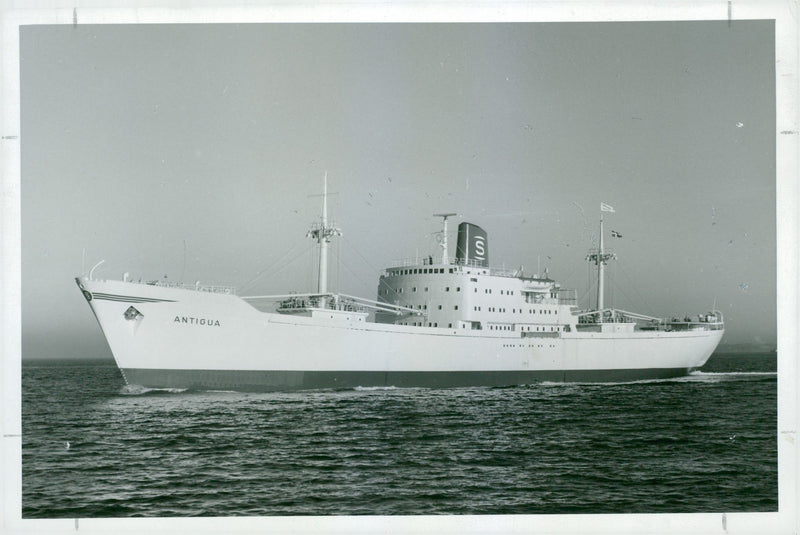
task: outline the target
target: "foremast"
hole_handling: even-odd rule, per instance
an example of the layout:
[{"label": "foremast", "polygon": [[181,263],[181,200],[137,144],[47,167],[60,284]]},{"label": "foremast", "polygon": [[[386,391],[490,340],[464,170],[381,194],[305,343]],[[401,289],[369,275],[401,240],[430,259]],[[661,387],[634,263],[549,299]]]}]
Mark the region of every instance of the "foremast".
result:
[{"label": "foremast", "polygon": [[318,278],[317,292],[321,295],[320,300],[320,307],[325,309],[327,298],[327,257],[328,245],[332,237],[342,235],[341,230],[333,225],[329,225],[327,215],[327,171],[323,180],[322,209],[322,213],[320,223],[313,224],[306,236],[315,239],[319,246],[319,255]]}]

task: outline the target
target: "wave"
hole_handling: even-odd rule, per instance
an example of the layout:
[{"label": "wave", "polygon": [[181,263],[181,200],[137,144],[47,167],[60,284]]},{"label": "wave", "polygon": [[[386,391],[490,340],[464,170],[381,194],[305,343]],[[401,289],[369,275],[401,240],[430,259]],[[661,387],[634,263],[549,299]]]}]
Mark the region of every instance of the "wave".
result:
[{"label": "wave", "polygon": [[724,381],[749,380],[756,380],[766,378],[772,378],[777,376],[777,372],[706,372],[695,370],[683,376],[669,378],[634,381],[630,383],[658,383],[681,382],[703,382],[714,383]]},{"label": "wave", "polygon": [[625,381],[601,382],[575,382],[543,381],[535,384],[542,386],[562,386],[571,385],[594,386],[603,386],[662,383],[685,382],[713,382],[743,380],[756,380],[777,377],[777,372],[704,372],[696,370],[682,376],[664,378],[644,379]]},{"label": "wave", "polygon": [[776,376],[778,372],[704,372],[696,370],[689,373],[689,376],[716,376],[720,377],[733,376],[731,377],[740,376]]},{"label": "wave", "polygon": [[152,395],[165,394],[182,393],[189,390],[186,388],[152,388],[134,384],[130,384],[128,385],[124,385],[120,390],[120,395]]},{"label": "wave", "polygon": [[354,391],[382,391],[395,390],[398,388],[395,386],[358,386],[354,387]]}]

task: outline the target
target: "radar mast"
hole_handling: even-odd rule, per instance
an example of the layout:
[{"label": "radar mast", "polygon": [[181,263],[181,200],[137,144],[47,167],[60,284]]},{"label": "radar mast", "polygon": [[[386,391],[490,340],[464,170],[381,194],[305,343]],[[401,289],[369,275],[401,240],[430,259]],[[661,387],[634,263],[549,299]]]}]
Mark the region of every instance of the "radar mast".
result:
[{"label": "radar mast", "polygon": [[455,213],[443,213],[439,214],[432,214],[436,217],[443,217],[443,223],[442,238],[440,244],[442,248],[442,261],[441,263],[445,265],[449,264],[448,251],[448,244],[447,240],[448,230],[447,218],[453,216],[459,215]]}]

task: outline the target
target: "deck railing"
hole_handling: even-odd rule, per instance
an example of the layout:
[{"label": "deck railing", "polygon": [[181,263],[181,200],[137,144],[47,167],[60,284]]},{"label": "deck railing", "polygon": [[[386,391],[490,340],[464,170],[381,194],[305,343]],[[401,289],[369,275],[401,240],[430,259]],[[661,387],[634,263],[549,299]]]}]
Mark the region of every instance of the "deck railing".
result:
[{"label": "deck railing", "polygon": [[234,286],[218,285],[208,285],[202,284],[198,281],[193,284],[180,282],[161,280],[153,280],[149,281],[129,281],[152,286],[190,290],[213,293],[232,295],[236,295],[236,289]]},{"label": "deck railing", "polygon": [[443,269],[443,273],[450,273],[450,268],[462,268],[483,269],[493,276],[508,277],[518,277],[522,276],[522,272],[517,269],[512,269],[504,267],[494,267],[488,266],[473,260],[462,259],[456,260],[451,260],[449,264],[442,264],[435,261],[429,262],[429,257],[419,258],[393,260],[391,267],[383,271],[383,276],[389,276],[394,274],[391,272],[397,268],[420,268],[424,269],[435,268]]}]

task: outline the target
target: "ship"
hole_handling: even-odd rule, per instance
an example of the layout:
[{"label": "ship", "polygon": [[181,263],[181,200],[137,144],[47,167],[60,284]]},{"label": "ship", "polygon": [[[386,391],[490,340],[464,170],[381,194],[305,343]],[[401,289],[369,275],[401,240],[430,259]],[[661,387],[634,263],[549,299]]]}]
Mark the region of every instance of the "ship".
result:
[{"label": "ship", "polygon": [[616,256],[604,248],[603,214],[615,208],[601,202],[598,244],[584,257],[598,270],[595,307],[579,308],[576,290],[563,288],[546,273],[524,274],[524,270],[490,267],[488,234],[481,226],[465,221],[458,224],[455,254],[451,259],[448,249],[448,221],[458,214],[441,212],[440,254],[396,263],[379,274],[376,300],[328,291],[328,246],[342,231],[328,220],[327,174],[323,182],[321,218],[306,233],[319,247],[316,292],[239,296],[235,287],[159,280],[135,281],[126,272],[120,280],[104,280],[93,276],[102,260],[87,273],[75,278],[99,325],[126,384],[156,389],[275,391],[369,387],[496,387],[548,382],[623,382],[671,378],[685,375],[705,364],[725,333],[722,312],[715,310],[693,316],[658,318],[604,306],[604,267]]}]

